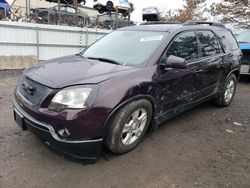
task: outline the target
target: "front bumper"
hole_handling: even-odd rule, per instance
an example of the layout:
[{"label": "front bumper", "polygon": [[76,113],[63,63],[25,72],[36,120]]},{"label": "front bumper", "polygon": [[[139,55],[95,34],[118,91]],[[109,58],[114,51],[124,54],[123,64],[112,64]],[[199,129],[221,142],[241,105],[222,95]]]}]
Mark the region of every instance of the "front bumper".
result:
[{"label": "front bumper", "polygon": [[59,137],[58,136],[52,126],[38,121],[25,112],[14,100],[14,118],[18,125],[24,130],[28,130],[46,142],[46,143],[59,152],[67,156],[69,156],[80,159],[96,160],[96,159],[99,155],[101,151],[103,143],[103,139],[102,138],[98,139],[88,140],[66,140]]}]

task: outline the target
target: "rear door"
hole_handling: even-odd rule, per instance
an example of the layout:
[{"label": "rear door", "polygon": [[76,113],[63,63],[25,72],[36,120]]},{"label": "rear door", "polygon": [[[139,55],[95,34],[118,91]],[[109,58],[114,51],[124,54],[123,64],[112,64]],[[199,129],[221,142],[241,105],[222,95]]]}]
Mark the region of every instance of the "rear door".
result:
[{"label": "rear door", "polygon": [[202,73],[202,77],[200,83],[201,84],[200,97],[202,98],[206,97],[215,93],[219,90],[221,77],[222,77],[224,67],[223,64],[223,59],[225,55],[223,52],[221,47],[215,34],[210,30],[198,30],[197,33],[198,38],[199,42],[200,60],[201,63],[203,68]]}]

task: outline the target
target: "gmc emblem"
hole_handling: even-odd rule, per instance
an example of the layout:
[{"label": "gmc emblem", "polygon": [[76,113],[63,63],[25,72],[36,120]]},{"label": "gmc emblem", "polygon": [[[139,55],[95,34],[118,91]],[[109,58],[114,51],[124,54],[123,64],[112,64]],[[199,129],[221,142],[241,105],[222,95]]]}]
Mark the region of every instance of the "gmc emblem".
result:
[{"label": "gmc emblem", "polygon": [[33,95],[36,90],[36,88],[31,86],[25,82],[23,82],[22,85],[23,90],[27,92],[28,94]]}]

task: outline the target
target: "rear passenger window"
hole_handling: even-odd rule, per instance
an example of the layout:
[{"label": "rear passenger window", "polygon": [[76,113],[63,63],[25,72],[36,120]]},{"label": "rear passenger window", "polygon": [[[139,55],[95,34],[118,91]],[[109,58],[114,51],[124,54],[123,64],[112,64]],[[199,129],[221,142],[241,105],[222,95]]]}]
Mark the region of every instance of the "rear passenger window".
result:
[{"label": "rear passenger window", "polygon": [[218,43],[217,39],[213,32],[209,31],[198,31],[198,36],[201,46],[201,52],[202,57],[212,56],[216,54],[220,53],[220,47]]},{"label": "rear passenger window", "polygon": [[219,39],[223,47],[226,52],[236,50],[239,48],[236,40],[230,31],[226,30],[219,30],[217,33],[219,37]]},{"label": "rear passenger window", "polygon": [[191,60],[197,58],[198,58],[198,49],[196,37],[194,31],[189,31],[191,32],[185,32],[176,37],[169,48],[166,55],[167,55],[167,57],[171,55],[177,56],[183,58],[187,60]]}]

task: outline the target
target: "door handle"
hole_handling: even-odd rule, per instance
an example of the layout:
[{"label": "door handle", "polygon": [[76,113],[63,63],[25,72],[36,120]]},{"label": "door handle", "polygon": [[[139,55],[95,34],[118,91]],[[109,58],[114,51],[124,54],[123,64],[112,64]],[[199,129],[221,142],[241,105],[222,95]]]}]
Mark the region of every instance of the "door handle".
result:
[{"label": "door handle", "polygon": [[195,73],[202,73],[203,71],[203,69],[197,69],[196,68]]}]

